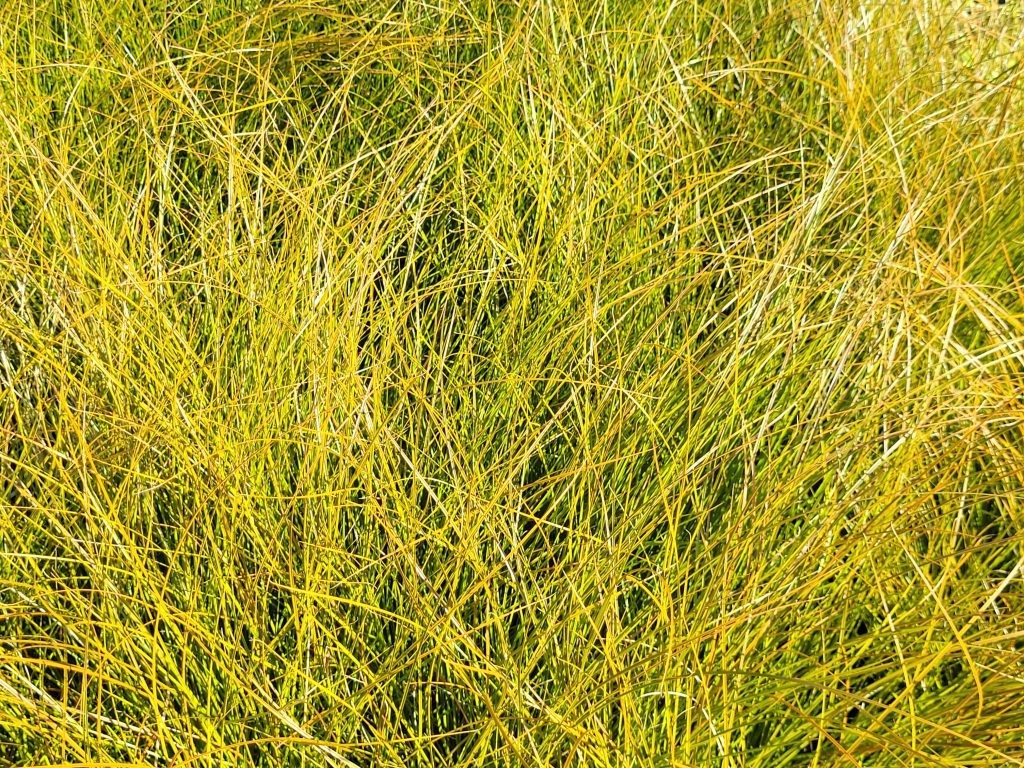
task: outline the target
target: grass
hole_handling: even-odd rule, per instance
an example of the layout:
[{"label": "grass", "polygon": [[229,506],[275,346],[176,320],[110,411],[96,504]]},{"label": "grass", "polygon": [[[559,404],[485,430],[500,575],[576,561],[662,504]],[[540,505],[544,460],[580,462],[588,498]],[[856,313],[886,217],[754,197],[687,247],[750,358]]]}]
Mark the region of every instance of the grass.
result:
[{"label": "grass", "polygon": [[316,2],[11,0],[0,18],[0,766],[631,767],[1024,766],[1024,101],[1020,5],[850,0],[689,0]]}]

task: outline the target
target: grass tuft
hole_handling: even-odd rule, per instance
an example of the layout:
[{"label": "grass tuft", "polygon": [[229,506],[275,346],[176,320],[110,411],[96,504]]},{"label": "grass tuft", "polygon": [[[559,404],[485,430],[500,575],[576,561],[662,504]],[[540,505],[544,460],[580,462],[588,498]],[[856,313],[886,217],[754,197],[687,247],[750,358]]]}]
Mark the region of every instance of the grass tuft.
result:
[{"label": "grass tuft", "polygon": [[1019,3],[846,0],[425,2],[11,0],[0,20],[0,765],[96,768],[642,766],[653,768],[1024,766],[1024,44]]}]

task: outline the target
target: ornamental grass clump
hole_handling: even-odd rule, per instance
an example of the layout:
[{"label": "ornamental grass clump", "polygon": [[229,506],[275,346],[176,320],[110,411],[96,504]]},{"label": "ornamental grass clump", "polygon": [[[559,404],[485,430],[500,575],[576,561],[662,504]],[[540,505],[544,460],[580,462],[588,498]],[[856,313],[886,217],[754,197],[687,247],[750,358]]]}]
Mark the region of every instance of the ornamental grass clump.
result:
[{"label": "ornamental grass clump", "polygon": [[1024,93],[1020,4],[857,0],[431,2],[12,0],[0,19],[0,766],[97,768],[475,768],[534,767],[908,768],[1024,765]]}]

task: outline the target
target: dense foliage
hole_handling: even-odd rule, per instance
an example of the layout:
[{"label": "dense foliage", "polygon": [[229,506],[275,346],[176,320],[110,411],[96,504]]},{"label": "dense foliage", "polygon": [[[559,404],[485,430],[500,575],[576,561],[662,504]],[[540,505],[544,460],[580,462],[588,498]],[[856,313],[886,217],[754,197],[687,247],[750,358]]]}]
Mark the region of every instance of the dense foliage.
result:
[{"label": "dense foliage", "polygon": [[523,0],[179,2],[168,0],[13,0],[0,11],[0,758],[2,766],[570,767],[1024,766],[1024,111],[1018,6],[865,0]]}]

